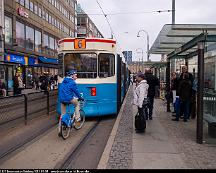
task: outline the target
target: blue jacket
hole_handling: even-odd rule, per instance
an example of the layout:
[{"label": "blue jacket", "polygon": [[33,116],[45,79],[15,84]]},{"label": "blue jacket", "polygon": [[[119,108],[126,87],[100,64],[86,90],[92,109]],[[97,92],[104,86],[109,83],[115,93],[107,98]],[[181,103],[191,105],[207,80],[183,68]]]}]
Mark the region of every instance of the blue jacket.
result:
[{"label": "blue jacket", "polygon": [[78,90],[77,85],[73,79],[65,77],[59,89],[59,100],[62,104],[62,102],[69,103],[74,97],[81,98],[81,96]]}]

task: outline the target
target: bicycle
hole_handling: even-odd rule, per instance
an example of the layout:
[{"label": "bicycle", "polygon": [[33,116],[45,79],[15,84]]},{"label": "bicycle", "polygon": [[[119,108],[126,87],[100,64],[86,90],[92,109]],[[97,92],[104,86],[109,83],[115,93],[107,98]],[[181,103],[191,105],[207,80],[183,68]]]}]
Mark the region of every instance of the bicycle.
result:
[{"label": "bicycle", "polygon": [[85,121],[85,113],[83,109],[85,101],[79,101],[80,108],[79,113],[80,111],[80,116],[81,120],[79,121],[76,120],[75,115],[75,109],[72,113],[71,110],[71,106],[75,106],[71,103],[66,103],[66,113],[60,117],[59,123],[60,133],[59,131],[59,136],[63,138],[64,140],[68,138],[70,133],[70,131],[72,128],[73,127],[77,130],[81,129]]}]

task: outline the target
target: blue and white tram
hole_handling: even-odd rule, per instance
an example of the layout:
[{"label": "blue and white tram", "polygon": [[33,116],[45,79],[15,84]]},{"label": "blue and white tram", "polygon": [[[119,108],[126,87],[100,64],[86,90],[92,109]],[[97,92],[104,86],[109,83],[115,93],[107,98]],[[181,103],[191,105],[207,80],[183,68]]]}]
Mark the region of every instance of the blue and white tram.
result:
[{"label": "blue and white tram", "polygon": [[[129,72],[123,58],[117,52],[116,45],[116,41],[112,39],[96,38],[63,38],[58,43],[59,46],[58,55],[59,72],[58,79],[58,87],[60,88],[64,77],[67,70],[73,69],[77,69],[78,78],[76,81],[79,90],[83,95],[86,101],[84,109],[86,116],[101,116],[113,114],[117,114],[123,101],[123,99],[127,91],[129,83]],[[61,114],[61,106],[58,100],[57,109],[58,114]]]}]

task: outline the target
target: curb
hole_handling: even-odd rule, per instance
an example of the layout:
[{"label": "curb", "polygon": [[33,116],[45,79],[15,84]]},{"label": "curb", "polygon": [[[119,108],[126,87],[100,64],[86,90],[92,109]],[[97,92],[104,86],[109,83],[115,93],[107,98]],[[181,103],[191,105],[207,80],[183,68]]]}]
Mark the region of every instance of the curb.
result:
[{"label": "curb", "polygon": [[97,167],[97,169],[106,169],[108,162],[110,154],[112,147],[113,144],[116,136],[120,121],[123,113],[123,109],[124,109],[126,103],[126,99],[128,95],[129,91],[133,85],[131,86],[130,84],[130,86],[124,100],[118,115],[112,130],[106,145],[103,153],[100,159],[99,163]]}]

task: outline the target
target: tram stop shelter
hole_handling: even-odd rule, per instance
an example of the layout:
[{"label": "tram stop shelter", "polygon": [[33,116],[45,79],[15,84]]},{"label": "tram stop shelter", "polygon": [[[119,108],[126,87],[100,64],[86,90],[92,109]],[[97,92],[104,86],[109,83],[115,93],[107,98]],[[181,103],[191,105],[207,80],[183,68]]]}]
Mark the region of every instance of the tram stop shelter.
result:
[{"label": "tram stop shelter", "polygon": [[[167,56],[166,63],[166,90],[168,95],[170,88],[170,73],[173,65],[179,60],[183,60],[184,64],[189,67],[192,60],[196,66],[196,70],[197,78],[195,79],[197,82],[197,104],[196,108],[197,116],[196,135],[197,143],[202,144],[204,140],[210,143],[216,143],[216,25],[214,24],[165,24],[162,29],[158,35],[150,50],[150,54],[162,54]],[[170,112],[170,102],[168,99],[167,104],[167,111]]]}]

